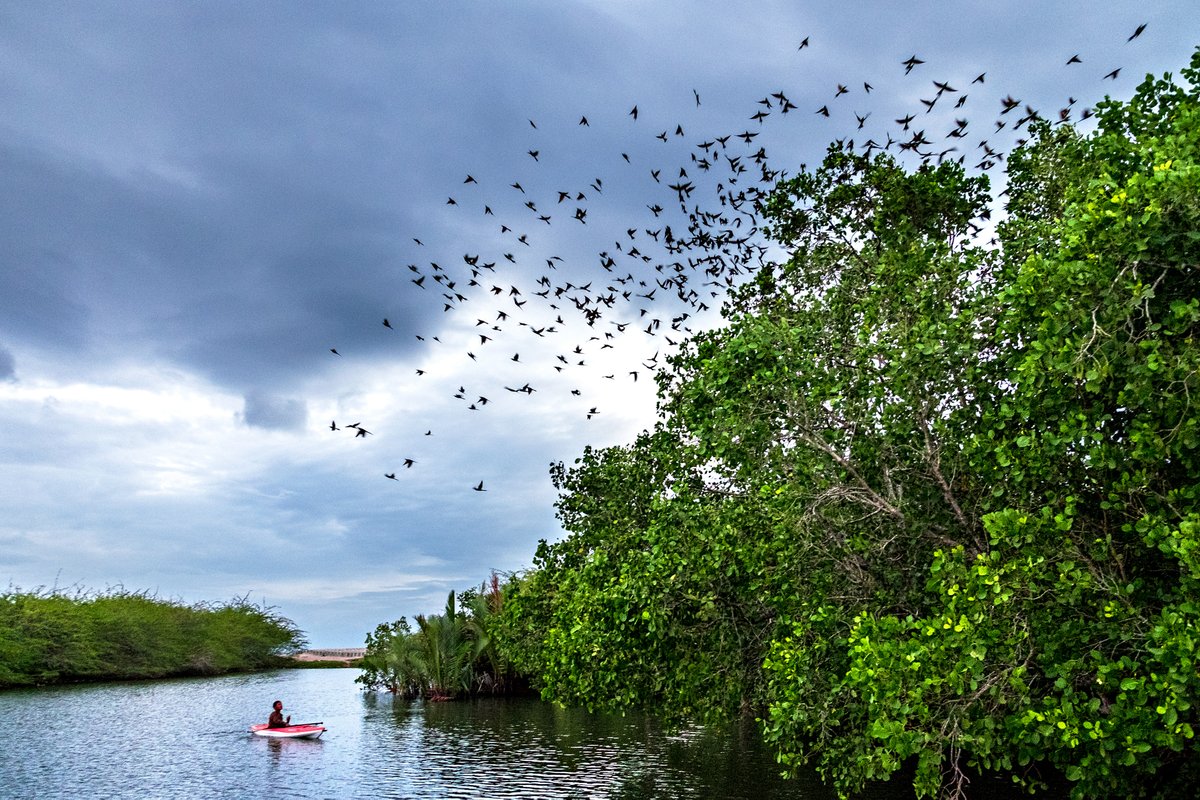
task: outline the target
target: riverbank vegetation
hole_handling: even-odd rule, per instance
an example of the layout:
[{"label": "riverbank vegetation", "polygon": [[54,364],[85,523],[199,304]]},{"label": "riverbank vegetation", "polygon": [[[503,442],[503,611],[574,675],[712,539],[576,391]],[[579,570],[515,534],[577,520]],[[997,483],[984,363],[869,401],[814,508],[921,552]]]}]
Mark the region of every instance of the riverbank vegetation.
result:
[{"label": "riverbank vegetation", "polygon": [[[488,629],[500,653],[553,701],[600,710],[648,709],[679,718],[715,719],[753,713],[786,769],[810,763],[844,793],[913,765],[919,795],[959,792],[970,769],[1008,772],[1026,790],[1053,773],[1069,781],[1075,797],[1192,796],[1200,780],[1200,670],[1200,265],[1200,50],[1181,81],[1147,79],[1130,101],[1098,104],[1094,133],[1035,119],[1028,142],[1009,155],[1002,222],[987,179],[951,161],[909,169],[889,155],[831,147],[822,165],[780,183],[762,205],[773,238],[789,255],[732,293],[723,327],[692,337],[659,377],[661,420],[629,445],[585,451],[573,465],[553,468],[565,538],[538,546],[534,569],[511,581]],[[401,678],[429,644],[443,634],[423,625],[411,649],[388,656]],[[447,662],[446,687],[466,688],[465,655]]]},{"label": "riverbank vegetation", "polygon": [[292,663],[283,657],[303,647],[303,636],[291,621],[265,607],[253,605],[244,598],[225,603],[186,604],[161,599],[146,593],[118,589],[101,592],[48,590],[24,591],[12,589],[0,595],[0,687],[79,681],[154,678],[185,675],[210,675],[260,669]]},{"label": "riverbank vegetation", "polygon": [[443,615],[416,615],[416,630],[403,617],[391,623],[380,624],[366,639],[366,652],[359,664],[361,674],[354,680],[368,690],[383,690],[406,697],[444,700],[481,694],[495,694],[509,692],[516,686],[507,661],[497,650],[493,627],[504,602],[498,577],[493,575],[490,585],[458,594],[450,592]]}]

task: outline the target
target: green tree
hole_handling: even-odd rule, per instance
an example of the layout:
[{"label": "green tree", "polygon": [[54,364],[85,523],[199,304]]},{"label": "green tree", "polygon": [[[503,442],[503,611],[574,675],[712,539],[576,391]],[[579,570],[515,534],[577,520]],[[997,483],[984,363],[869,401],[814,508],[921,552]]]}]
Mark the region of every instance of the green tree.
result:
[{"label": "green tree", "polygon": [[1077,796],[1181,795],[1196,783],[1197,626],[1200,543],[1197,432],[1200,217],[1200,50],[1181,83],[1148,79],[1129,102],[1102,102],[1094,135],[1041,122],[1008,163],[1009,201],[995,247],[984,244],[989,184],[951,162],[909,170],[886,155],[863,156],[832,147],[821,167],[780,184],[764,205],[770,232],[789,254],[730,297],[724,327],[689,340],[660,380],[661,422],[630,446],[585,452],[572,469],[553,468],[566,538],[539,546],[534,570],[511,582],[499,627],[502,650],[554,700],[606,709],[642,707],[705,718],[755,710],[785,767],[812,762],[845,793],[915,762],[918,793],[959,792],[970,768],[1006,770],[1030,788],[1047,765],[1067,776]]},{"label": "green tree", "polygon": [[[774,689],[767,730],[788,764],[812,757],[845,790],[893,773],[906,758],[918,758],[917,787],[924,794],[961,788],[966,765],[1025,773],[1033,764],[1050,763],[1075,782],[1076,796],[1139,796],[1172,792],[1195,782],[1194,711],[1198,686],[1194,663],[1196,583],[1189,559],[1195,539],[1195,416],[1190,401],[1196,387],[1197,123],[1197,95],[1165,81],[1148,80],[1131,101],[1102,103],[1097,134],[1087,138],[1043,123],[1009,165],[1013,197],[1001,235],[1004,250],[982,287],[972,344],[978,365],[966,399],[941,411],[955,444],[957,479],[976,508],[967,517],[986,541],[949,543],[906,571],[928,577],[924,602],[894,611],[877,602],[859,610],[832,644],[816,639],[808,619],[798,618],[766,663]],[[814,648],[836,650],[822,696],[795,685],[811,674]],[[1196,63],[1184,75],[1195,86]],[[830,612],[843,623],[846,608]]]},{"label": "green tree", "polygon": [[354,681],[369,690],[382,688],[392,693],[410,697],[420,696],[424,692],[426,671],[421,650],[406,619],[402,617],[391,623],[382,623],[365,639],[366,651],[359,664],[360,673]]}]

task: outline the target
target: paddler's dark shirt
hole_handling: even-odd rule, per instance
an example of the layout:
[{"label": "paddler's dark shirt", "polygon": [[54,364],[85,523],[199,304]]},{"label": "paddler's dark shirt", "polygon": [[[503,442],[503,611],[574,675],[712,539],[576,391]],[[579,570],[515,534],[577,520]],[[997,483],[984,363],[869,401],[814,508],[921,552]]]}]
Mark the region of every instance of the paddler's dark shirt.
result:
[{"label": "paddler's dark shirt", "polygon": [[281,712],[279,711],[273,711],[269,717],[268,726],[270,728],[277,728],[286,727],[287,725]]}]

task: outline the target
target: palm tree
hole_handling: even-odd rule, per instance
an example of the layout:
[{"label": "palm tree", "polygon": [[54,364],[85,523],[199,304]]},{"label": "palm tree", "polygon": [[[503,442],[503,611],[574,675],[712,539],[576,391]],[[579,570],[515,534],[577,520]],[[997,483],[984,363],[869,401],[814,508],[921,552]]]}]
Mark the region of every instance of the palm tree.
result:
[{"label": "palm tree", "polygon": [[429,697],[436,700],[449,699],[470,690],[472,685],[474,653],[473,642],[468,636],[465,621],[456,608],[455,593],[450,591],[444,615],[417,615],[419,645],[423,658],[428,684]]},{"label": "palm tree", "polygon": [[468,605],[470,612],[465,621],[466,630],[473,643],[472,661],[475,665],[474,688],[478,690],[503,691],[509,667],[499,652],[493,630],[502,606],[503,595],[499,585],[499,576],[493,572],[490,587],[483,585],[478,594],[473,594]]}]

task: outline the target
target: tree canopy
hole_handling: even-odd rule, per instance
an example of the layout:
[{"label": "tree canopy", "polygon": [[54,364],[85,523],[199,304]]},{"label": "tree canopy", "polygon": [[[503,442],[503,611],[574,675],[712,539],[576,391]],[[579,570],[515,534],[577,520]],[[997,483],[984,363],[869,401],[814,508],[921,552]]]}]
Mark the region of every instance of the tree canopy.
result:
[{"label": "tree canopy", "polygon": [[1079,797],[1167,796],[1196,785],[1200,625],[1200,473],[1198,438],[1200,283],[1200,50],[1179,81],[1148,78],[1130,100],[1100,103],[1093,133],[1038,120],[1027,143],[1009,157],[1003,220],[993,224],[989,181],[952,162],[909,168],[882,152],[869,157],[832,146],[822,165],[781,183],[763,205],[771,236],[788,254],[731,295],[723,327],[691,338],[660,377],[660,422],[630,445],[586,452],[572,465],[553,468],[566,538],[539,546],[533,571],[512,581],[496,629],[501,651],[552,700],[606,710],[641,708],[701,719],[754,712],[786,769],[812,763],[844,793],[916,763],[915,787],[922,796],[961,791],[971,768],[1008,772],[1025,788],[1037,787],[1049,769],[1063,774]]}]

